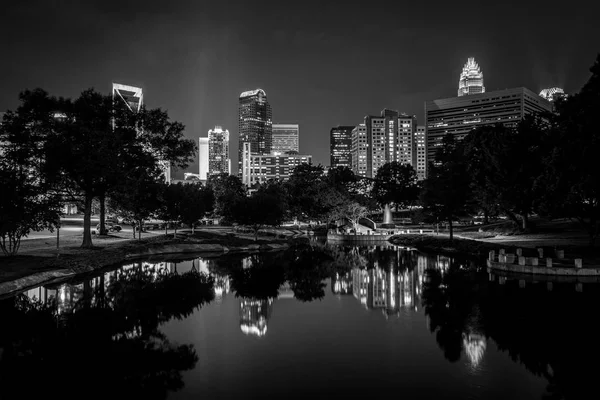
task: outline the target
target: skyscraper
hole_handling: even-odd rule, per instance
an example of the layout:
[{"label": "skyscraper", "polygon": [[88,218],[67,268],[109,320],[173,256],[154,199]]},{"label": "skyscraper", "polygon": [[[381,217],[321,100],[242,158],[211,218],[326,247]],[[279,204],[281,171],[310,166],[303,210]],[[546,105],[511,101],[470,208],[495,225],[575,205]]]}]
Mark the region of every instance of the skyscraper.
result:
[{"label": "skyscraper", "polygon": [[388,109],[383,109],[380,116],[365,116],[364,123],[352,130],[352,144],[351,159],[353,172],[358,175],[372,178],[376,176],[378,169],[386,163],[395,161],[405,164],[413,164],[413,137],[416,130],[416,117]]},{"label": "skyscraper", "polygon": [[[113,101],[122,101],[132,112],[136,113],[140,111],[143,105],[143,92],[142,88],[126,85],[116,83],[112,83],[112,93]],[[161,167],[166,184],[171,181],[171,173],[170,162],[163,160],[158,160]]]},{"label": "skyscraper", "polygon": [[124,102],[131,111],[135,112],[139,112],[143,104],[143,92],[142,88],[135,87],[116,83],[112,83],[112,93],[113,99],[119,99]]},{"label": "skyscraper", "polygon": [[241,178],[241,172],[242,156],[244,149],[244,143],[250,143],[250,149],[252,153],[259,154],[270,154],[272,145],[272,114],[271,107],[267,100],[267,96],[263,89],[256,89],[254,90],[242,92],[239,97],[238,121],[239,135],[238,164],[238,174]]},{"label": "skyscraper", "polygon": [[416,129],[413,140],[413,166],[417,174],[418,180],[422,180],[426,178],[427,159],[426,144],[426,129],[424,125],[419,125]]},{"label": "skyscraper", "polygon": [[208,177],[209,167],[209,137],[199,137],[199,175],[201,181],[206,181]]},{"label": "skyscraper", "polygon": [[552,104],[535,93],[523,87],[465,96],[435,100],[425,102],[425,109],[427,145],[427,162],[434,161],[437,148],[441,145],[442,139],[446,134],[452,134],[460,141],[473,129],[480,126],[501,123],[507,126],[516,126],[520,120],[529,114],[542,113],[552,111]]},{"label": "skyscraper", "polygon": [[272,124],[272,142],[271,153],[276,154],[283,154],[290,151],[299,152],[299,124]]},{"label": "skyscraper", "polygon": [[551,102],[558,98],[566,96],[563,89],[556,87],[551,87],[553,88],[549,88],[542,90],[539,94],[539,96]]},{"label": "skyscraper", "polygon": [[352,145],[351,156],[352,170],[357,176],[366,177],[367,175],[367,155],[368,151],[367,134],[367,130],[364,123],[355,127],[352,131]]},{"label": "skyscraper", "polygon": [[352,146],[352,130],[356,127],[352,126],[338,126],[330,129],[330,168],[343,167],[352,168],[351,154]]},{"label": "skyscraper", "polygon": [[231,174],[231,164],[229,156],[229,130],[223,130],[221,126],[215,126],[215,128],[208,131],[208,176],[209,176],[221,173]]},{"label": "skyscraper", "polygon": [[473,94],[484,93],[485,91],[483,76],[479,66],[473,57],[470,57],[464,66],[459,78],[459,82],[458,97]]}]

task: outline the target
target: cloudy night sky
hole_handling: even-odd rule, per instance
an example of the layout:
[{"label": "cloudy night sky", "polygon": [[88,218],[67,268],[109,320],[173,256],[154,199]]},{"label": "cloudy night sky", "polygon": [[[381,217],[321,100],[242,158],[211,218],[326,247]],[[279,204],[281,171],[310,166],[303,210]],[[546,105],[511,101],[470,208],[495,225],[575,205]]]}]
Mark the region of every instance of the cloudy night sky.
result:
[{"label": "cloudy night sky", "polygon": [[[3,40],[0,67],[0,111],[17,107],[19,91],[40,87],[55,95],[74,97],[89,86],[109,94],[112,82],[143,87],[146,106],[166,108],[172,118],[185,124],[187,136],[196,140],[217,124],[231,131],[232,166],[237,164],[237,101],[241,91],[263,88],[273,109],[273,122],[300,124],[300,152],[313,155],[313,163],[329,164],[329,128],[338,125],[357,125],[367,115],[388,108],[416,115],[421,125],[424,118],[424,100],[456,96],[459,74],[468,57],[472,55],[481,66],[487,91],[522,86],[538,91],[548,86],[562,86],[567,93],[579,90],[588,77],[599,48],[598,1],[503,1],[485,2],[319,1],[119,1],[41,1],[7,0],[0,7],[0,36]],[[197,162],[187,169],[198,173]]]}]

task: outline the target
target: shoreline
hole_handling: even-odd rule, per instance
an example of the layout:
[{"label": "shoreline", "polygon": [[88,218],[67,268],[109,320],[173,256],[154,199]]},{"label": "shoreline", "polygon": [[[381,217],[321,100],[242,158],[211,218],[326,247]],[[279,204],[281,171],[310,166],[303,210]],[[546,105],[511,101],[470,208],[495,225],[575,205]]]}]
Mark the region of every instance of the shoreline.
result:
[{"label": "shoreline", "polygon": [[144,258],[150,258],[180,254],[216,257],[228,254],[240,254],[283,250],[289,247],[288,240],[283,240],[259,238],[258,242],[237,236],[224,236],[220,237],[211,233],[212,238],[199,238],[194,235],[178,234],[176,238],[160,236],[139,241],[127,241],[100,248],[86,249],[77,248],[71,249],[65,249],[54,257],[49,257],[45,255],[26,255],[18,256],[14,259],[0,259],[0,266],[20,267],[27,271],[27,267],[32,268],[31,273],[25,273],[14,279],[0,280],[0,299],[10,297],[34,287],[70,279],[112,266]]}]

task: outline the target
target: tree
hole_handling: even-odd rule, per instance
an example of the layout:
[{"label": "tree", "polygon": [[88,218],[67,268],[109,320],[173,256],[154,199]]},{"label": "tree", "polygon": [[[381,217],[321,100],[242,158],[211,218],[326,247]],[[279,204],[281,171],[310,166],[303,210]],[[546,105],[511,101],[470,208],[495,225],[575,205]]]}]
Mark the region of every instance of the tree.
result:
[{"label": "tree", "polygon": [[436,160],[439,164],[431,163],[429,167],[429,173],[428,178],[424,181],[422,190],[420,196],[421,203],[426,211],[432,213],[435,217],[448,222],[449,228],[450,240],[453,240],[453,220],[466,212],[470,195],[470,181],[466,171],[466,164],[452,134],[443,137],[442,146],[436,153]]},{"label": "tree", "polygon": [[212,190],[214,198],[214,213],[222,218],[220,223],[223,225],[230,223],[233,219],[233,206],[236,201],[246,196],[246,189],[239,177],[227,174],[228,173],[220,173],[222,174],[213,175],[208,178],[207,186]]},{"label": "tree", "polygon": [[409,164],[404,164],[394,161],[385,164],[378,169],[372,191],[372,195],[382,207],[390,204],[394,204],[397,212],[399,207],[404,209],[412,205],[418,199],[419,189],[417,183],[417,174],[413,167]]},{"label": "tree", "polygon": [[279,188],[272,186],[263,186],[256,191],[253,195],[237,199],[233,206],[233,215],[234,221],[240,224],[249,226],[253,229],[256,241],[259,229],[265,226],[279,226],[283,221],[285,214],[285,199]]},{"label": "tree", "polygon": [[553,122],[553,148],[546,158],[548,169],[542,181],[547,189],[546,206],[552,215],[559,217],[570,217],[576,219],[587,230],[590,246],[594,245],[596,239],[600,234],[600,169],[597,164],[597,158],[600,153],[600,131],[598,127],[598,111],[600,107],[600,53],[590,70],[592,75],[579,93],[557,103],[558,113]]},{"label": "tree", "polygon": [[368,209],[364,206],[354,201],[350,201],[345,203],[341,210],[343,216],[349,220],[353,225],[354,230],[357,231],[359,222],[361,218],[365,218],[368,213]]},{"label": "tree", "polygon": [[59,122],[53,118],[55,104],[60,100],[50,97],[45,91],[38,90],[34,91],[26,91],[20,94],[21,104],[15,112],[8,111],[0,123],[0,184],[2,191],[0,198],[0,246],[5,255],[12,256],[18,252],[22,238],[27,236],[30,232],[45,229],[51,230],[59,224],[60,211],[60,198],[53,189],[56,182],[54,174],[50,174],[47,165],[48,155],[45,139],[56,127]]},{"label": "tree", "polygon": [[292,217],[299,219],[321,218],[326,212],[323,206],[319,201],[319,193],[324,190],[328,186],[324,172],[324,168],[320,165],[316,166],[308,164],[301,164],[294,169],[289,179],[286,183],[287,189],[289,210]]},{"label": "tree", "polygon": [[127,219],[137,222],[138,230],[140,240],[144,220],[146,220],[157,213],[162,204],[162,196],[165,190],[165,184],[158,181],[159,171],[155,170],[153,174],[149,174],[147,170],[141,167],[139,169],[130,173],[120,187],[116,188],[111,196],[111,203],[116,210]]},{"label": "tree", "polygon": [[199,184],[189,184],[183,185],[180,217],[180,221],[192,227],[192,233],[194,233],[194,227],[206,214],[212,210],[214,201],[212,190],[208,187],[204,187]]}]

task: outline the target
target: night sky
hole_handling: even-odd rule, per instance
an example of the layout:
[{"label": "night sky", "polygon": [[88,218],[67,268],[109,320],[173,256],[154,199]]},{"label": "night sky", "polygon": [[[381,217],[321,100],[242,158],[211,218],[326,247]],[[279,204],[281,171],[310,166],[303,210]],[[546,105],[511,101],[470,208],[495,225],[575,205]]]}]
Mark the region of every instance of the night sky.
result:
[{"label": "night sky", "polygon": [[[89,86],[109,94],[112,82],[143,87],[146,105],[168,110],[170,117],[185,124],[187,136],[196,140],[217,124],[231,131],[232,165],[237,165],[237,103],[240,92],[260,87],[266,91],[275,122],[300,124],[300,152],[312,154],[314,162],[329,165],[329,130],[333,125],[358,125],[366,114],[378,114],[384,107],[416,115],[420,124],[424,119],[424,100],[456,96],[459,74],[468,56],[473,56],[482,68],[486,90],[525,86],[537,92],[545,87],[560,86],[567,92],[578,91],[589,76],[589,68],[600,50],[599,1],[583,1],[406,2],[398,1],[209,1],[50,1],[3,0],[0,9],[0,110],[13,109],[18,105],[18,94],[22,89],[40,87],[56,95],[74,97]],[[187,169],[198,172],[197,162]]]}]

